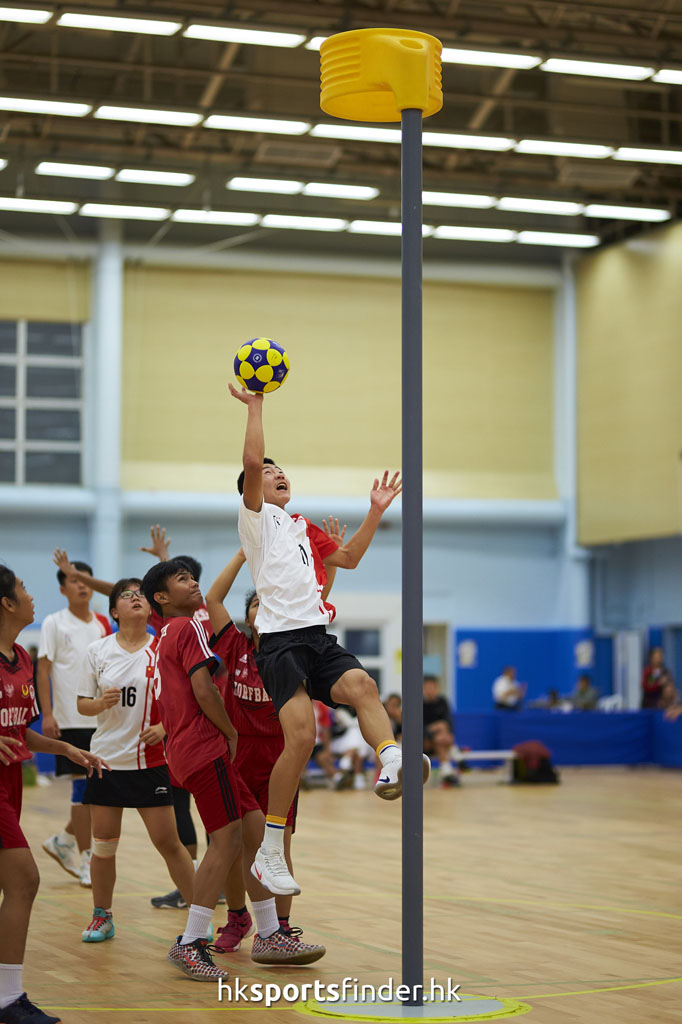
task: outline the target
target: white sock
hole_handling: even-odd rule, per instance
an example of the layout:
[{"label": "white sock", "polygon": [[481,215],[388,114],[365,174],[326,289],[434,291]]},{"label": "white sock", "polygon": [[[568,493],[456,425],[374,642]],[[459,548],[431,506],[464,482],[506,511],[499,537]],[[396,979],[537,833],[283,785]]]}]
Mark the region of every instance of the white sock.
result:
[{"label": "white sock", "polygon": [[63,830],[57,835],[57,840],[60,845],[64,845],[75,846],[76,841],[75,836]]},{"label": "white sock", "polygon": [[22,977],[23,964],[0,964],[0,1009],[4,1009],[9,1005],[14,1002],[23,994]]},{"label": "white sock", "polygon": [[272,824],[266,820],[263,843],[262,844],[264,851],[269,852],[278,851],[284,856],[284,838],[285,830],[284,825]]},{"label": "white sock", "polygon": [[262,938],[266,938],[274,934],[280,927],[277,915],[275,900],[273,896],[272,898],[259,902],[252,901],[252,907],[256,923],[257,933]]},{"label": "white sock", "polygon": [[192,904],[189,909],[188,917],[184,933],[180,944],[188,944],[199,938],[206,938],[214,908],[210,908]]},{"label": "white sock", "polygon": [[377,749],[377,753],[382,765],[385,766],[397,759],[402,760],[402,753],[400,747],[394,743],[387,743]]}]

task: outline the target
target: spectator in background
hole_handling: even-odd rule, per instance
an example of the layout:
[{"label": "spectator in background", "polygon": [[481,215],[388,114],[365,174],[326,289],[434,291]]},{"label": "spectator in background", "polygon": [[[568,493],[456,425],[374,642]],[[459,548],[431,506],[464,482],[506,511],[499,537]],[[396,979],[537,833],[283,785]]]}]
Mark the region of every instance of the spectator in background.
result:
[{"label": "spectator in background", "polygon": [[400,742],[402,737],[402,700],[400,694],[390,694],[383,703],[386,710],[393,729],[393,733],[396,741]]},{"label": "spectator in background", "polygon": [[448,701],[439,691],[439,681],[437,677],[429,675],[423,679],[424,695],[423,713],[424,717],[424,752],[431,757],[435,757],[439,761],[441,785],[446,786],[459,785],[458,761],[454,757],[458,752],[455,744],[452,713]]},{"label": "spectator in background", "polygon": [[657,707],[665,712],[665,717],[670,720],[676,719],[682,712],[682,704],[680,701],[680,695],[672,679],[671,677],[664,682],[658,702]]},{"label": "spectator in background", "polygon": [[571,701],[575,709],[584,710],[594,710],[597,706],[599,696],[599,692],[592,684],[590,676],[584,673],[579,676],[576,687],[571,697]]},{"label": "spectator in background", "polygon": [[664,663],[664,655],[662,647],[653,647],[650,652],[648,662],[643,669],[641,685],[642,689],[641,708],[656,708],[666,682],[673,682],[672,675]]},{"label": "spectator in background", "polygon": [[499,677],[494,681],[492,691],[496,709],[508,711],[519,710],[521,706],[527,688],[525,684],[518,683],[516,677],[516,667],[507,665]]}]

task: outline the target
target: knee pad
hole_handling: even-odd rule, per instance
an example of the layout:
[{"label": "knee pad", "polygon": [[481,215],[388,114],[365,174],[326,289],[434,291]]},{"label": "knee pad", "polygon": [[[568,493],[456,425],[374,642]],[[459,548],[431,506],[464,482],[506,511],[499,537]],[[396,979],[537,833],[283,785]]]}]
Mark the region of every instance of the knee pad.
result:
[{"label": "knee pad", "polygon": [[93,837],[92,844],[92,853],[98,857],[103,858],[110,858],[115,857],[119,841],[119,837],[111,839],[100,839]]},{"label": "knee pad", "polygon": [[87,778],[74,778],[72,781],[72,791],[71,804],[82,804],[85,792]]}]

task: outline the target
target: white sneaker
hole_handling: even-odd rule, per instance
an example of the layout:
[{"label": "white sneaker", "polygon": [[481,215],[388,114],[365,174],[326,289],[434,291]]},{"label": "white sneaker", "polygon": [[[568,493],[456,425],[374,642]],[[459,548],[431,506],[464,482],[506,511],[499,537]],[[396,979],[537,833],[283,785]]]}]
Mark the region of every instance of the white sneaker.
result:
[{"label": "white sneaker", "polygon": [[250,870],[252,874],[263,886],[276,895],[299,895],[301,891],[288,869],[283,853],[278,850],[265,850],[262,845],[258,850]]},{"label": "white sneaker", "polygon": [[87,850],[82,852],[81,859],[80,870],[79,874],[81,886],[91,888],[91,877],[90,866],[92,854],[91,850]]},{"label": "white sneaker", "polygon": [[57,833],[42,843],[42,849],[50,856],[68,873],[75,877],[80,879],[81,867],[75,840],[75,837],[71,843],[64,843],[60,842]]},{"label": "white sneaker", "polygon": [[[402,757],[397,757],[382,767],[379,778],[374,787],[378,796],[386,800],[396,800],[402,795]],[[423,785],[428,780],[431,769],[430,761],[427,755],[423,753]]]}]

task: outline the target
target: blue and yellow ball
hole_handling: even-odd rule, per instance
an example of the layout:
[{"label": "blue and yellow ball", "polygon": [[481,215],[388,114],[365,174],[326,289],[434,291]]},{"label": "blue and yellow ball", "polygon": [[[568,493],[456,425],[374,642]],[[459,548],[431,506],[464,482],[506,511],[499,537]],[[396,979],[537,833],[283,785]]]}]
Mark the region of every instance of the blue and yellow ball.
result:
[{"label": "blue and yellow ball", "polygon": [[289,358],[285,350],[275,342],[266,338],[255,338],[241,346],[234,359],[234,372],[240,384],[251,392],[268,393],[280,387],[286,379],[290,366]]}]

